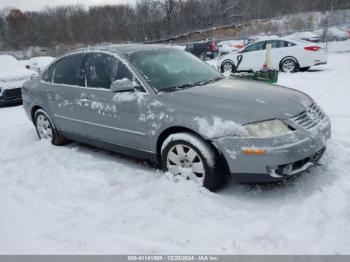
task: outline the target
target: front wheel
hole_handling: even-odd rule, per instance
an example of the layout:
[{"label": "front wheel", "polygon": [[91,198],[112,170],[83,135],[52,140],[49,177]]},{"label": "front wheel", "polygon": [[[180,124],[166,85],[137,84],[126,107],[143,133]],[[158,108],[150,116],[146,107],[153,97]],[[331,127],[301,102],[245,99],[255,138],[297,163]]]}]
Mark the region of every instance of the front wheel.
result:
[{"label": "front wheel", "polygon": [[224,61],[226,62],[222,63],[221,67],[221,71],[222,73],[227,72],[234,72],[235,68],[235,65],[230,61]]},{"label": "front wheel", "polygon": [[44,110],[40,109],[39,109],[35,112],[34,117],[34,122],[38,136],[41,140],[45,140],[49,141],[54,145],[62,145],[68,142],[68,140],[63,137],[56,128],[48,115]]},{"label": "front wheel", "polygon": [[169,136],[164,142],[161,151],[162,166],[164,171],[168,171],[174,176],[181,176],[186,179],[191,180],[207,188],[212,191],[213,191],[223,186],[225,181],[222,174],[219,173],[219,163],[214,150],[208,143],[195,135],[190,133],[177,133]]},{"label": "front wheel", "polygon": [[288,58],[281,62],[281,64],[280,68],[282,72],[290,73],[297,72],[298,70],[298,64],[294,59]]}]

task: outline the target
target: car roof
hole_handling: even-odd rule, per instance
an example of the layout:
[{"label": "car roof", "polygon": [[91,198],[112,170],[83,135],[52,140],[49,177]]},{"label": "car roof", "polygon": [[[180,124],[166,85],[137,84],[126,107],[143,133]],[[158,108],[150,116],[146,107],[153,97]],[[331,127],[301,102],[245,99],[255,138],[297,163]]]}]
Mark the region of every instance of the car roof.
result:
[{"label": "car roof", "polygon": [[123,44],[119,45],[102,45],[90,47],[88,47],[69,52],[72,53],[80,51],[99,51],[112,53],[116,53],[122,55],[126,55],[141,51],[159,50],[160,49],[169,48],[174,49],[174,48],[168,45],[150,44]]},{"label": "car roof", "polygon": [[216,41],[212,39],[201,39],[203,40],[199,40],[186,43],[186,45],[191,44],[195,44],[206,43]]},{"label": "car roof", "polygon": [[268,41],[283,40],[282,38],[278,37],[265,37],[267,38],[263,37],[255,41],[255,44],[257,42]]},{"label": "car roof", "polygon": [[292,42],[296,41],[288,38],[283,38],[277,37],[279,38],[275,37],[277,38],[270,38],[264,39],[260,39],[254,42],[253,42],[246,46],[247,47],[254,44],[262,42],[271,41],[279,41],[277,40],[288,41]]}]

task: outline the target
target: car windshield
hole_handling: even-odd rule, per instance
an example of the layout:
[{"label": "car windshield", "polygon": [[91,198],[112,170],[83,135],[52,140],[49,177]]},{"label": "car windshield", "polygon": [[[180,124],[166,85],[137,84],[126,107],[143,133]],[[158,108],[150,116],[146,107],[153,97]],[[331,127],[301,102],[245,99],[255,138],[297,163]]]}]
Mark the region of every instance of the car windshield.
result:
[{"label": "car windshield", "polygon": [[175,91],[181,89],[205,84],[216,81],[223,78],[222,75],[213,68],[192,55],[181,50],[166,48],[162,48],[155,50],[139,51],[128,55],[128,59],[141,73],[152,87],[159,91]]}]

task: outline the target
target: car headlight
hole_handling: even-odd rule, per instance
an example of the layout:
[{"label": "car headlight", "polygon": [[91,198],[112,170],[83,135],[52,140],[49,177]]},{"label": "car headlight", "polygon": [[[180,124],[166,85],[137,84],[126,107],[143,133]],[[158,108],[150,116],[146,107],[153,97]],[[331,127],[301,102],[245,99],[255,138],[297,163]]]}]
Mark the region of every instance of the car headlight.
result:
[{"label": "car headlight", "polygon": [[247,132],[247,136],[251,137],[264,138],[279,136],[283,135],[289,132],[290,128],[281,121],[277,119],[273,119],[275,120],[270,120],[264,121],[248,124],[244,126]]}]

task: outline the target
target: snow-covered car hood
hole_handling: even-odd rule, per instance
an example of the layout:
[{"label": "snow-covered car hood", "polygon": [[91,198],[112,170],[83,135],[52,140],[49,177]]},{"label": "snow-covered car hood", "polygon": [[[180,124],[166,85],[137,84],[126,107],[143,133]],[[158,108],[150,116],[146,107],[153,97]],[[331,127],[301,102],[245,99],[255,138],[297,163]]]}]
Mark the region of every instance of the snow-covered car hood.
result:
[{"label": "snow-covered car hood", "polygon": [[304,93],[288,88],[255,81],[242,80],[225,79],[214,83],[203,86],[198,86],[171,93],[160,94],[159,99],[166,104],[175,108],[181,112],[187,111],[195,115],[206,116],[210,115],[220,117],[226,120],[230,120],[240,124],[244,124],[271,119],[287,119],[305,110],[314,101]]},{"label": "snow-covered car hood", "polygon": [[31,70],[25,69],[20,69],[16,68],[12,69],[4,69],[0,68],[0,82],[8,82],[17,81],[26,80],[30,79],[33,74],[35,74],[35,72]]},{"label": "snow-covered car hood", "polygon": [[29,61],[30,67],[32,70],[36,70],[36,71],[40,69],[40,70],[44,70],[55,58],[48,56],[43,56],[41,57],[35,57],[30,59]]}]

